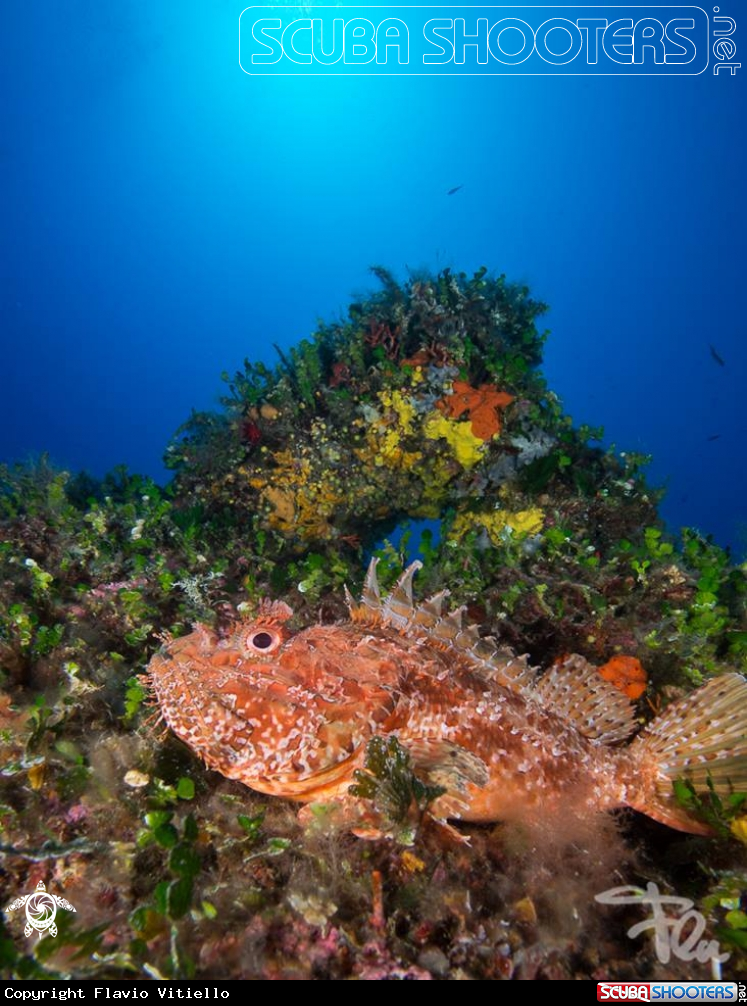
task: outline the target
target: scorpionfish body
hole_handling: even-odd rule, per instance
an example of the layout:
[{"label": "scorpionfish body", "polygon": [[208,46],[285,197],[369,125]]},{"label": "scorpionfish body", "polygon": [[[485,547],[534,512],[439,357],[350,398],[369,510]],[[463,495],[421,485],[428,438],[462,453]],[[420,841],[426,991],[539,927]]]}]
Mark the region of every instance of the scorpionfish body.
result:
[{"label": "scorpionfish body", "polygon": [[444,611],[445,592],[420,603],[413,602],[412,578],[420,563],[411,564],[388,596],[381,598],[374,559],[369,567],[360,604],[347,595],[351,619],[338,625],[318,624],[294,634],[286,627],[293,611],[283,602],[263,602],[255,619],[240,621],[222,638],[203,625],[184,637],[168,640],[147,669],[164,720],[213,769],[256,790],[301,802],[350,803],[349,788],[365,765],[367,745],[375,737],[394,737],[407,752],[416,775],[443,791],[429,810],[435,818],[484,822],[525,817],[552,805],[575,812],[631,806],[675,828],[704,834],[709,830],[674,801],[672,782],[685,777],[697,788],[726,793],[747,786],[747,682],[736,673],[722,675],[671,706],[629,743],[625,743],[636,728],[634,706],[580,655],[567,657],[539,676],[524,658],[463,623],[463,610]]}]

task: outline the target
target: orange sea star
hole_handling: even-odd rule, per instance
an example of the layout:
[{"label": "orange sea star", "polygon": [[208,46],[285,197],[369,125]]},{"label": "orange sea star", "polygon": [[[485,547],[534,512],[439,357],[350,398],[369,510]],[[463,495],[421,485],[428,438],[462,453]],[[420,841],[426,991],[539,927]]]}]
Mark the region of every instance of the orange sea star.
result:
[{"label": "orange sea star", "polygon": [[438,408],[450,418],[458,419],[467,411],[474,436],[484,441],[488,441],[501,432],[501,411],[514,401],[514,396],[500,391],[492,384],[483,384],[475,389],[465,381],[456,381],[452,385],[452,393],[437,403]]}]

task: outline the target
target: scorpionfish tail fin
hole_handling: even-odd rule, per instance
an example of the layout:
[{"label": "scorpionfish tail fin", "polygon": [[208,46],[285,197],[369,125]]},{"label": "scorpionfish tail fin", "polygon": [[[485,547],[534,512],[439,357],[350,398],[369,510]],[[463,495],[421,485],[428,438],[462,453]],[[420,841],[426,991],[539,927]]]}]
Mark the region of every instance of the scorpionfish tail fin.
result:
[{"label": "scorpionfish tail fin", "polygon": [[678,780],[688,781],[697,793],[713,792],[723,800],[734,793],[747,792],[747,680],[737,673],[727,673],[714,678],[687,696],[673,703],[638,735],[629,748],[634,782],[627,785],[625,801],[628,805],[673,828],[698,834],[712,834],[712,828],[698,820],[676,802],[673,785]]}]

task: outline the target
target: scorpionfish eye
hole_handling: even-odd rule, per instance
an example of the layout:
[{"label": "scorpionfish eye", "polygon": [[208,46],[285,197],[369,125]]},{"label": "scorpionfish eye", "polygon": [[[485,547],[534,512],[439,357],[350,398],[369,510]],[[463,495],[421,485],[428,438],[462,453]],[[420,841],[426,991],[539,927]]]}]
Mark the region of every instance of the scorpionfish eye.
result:
[{"label": "scorpionfish eye", "polygon": [[254,655],[264,656],[274,653],[283,643],[284,637],[275,627],[259,628],[255,627],[241,635],[239,643],[247,656]]}]

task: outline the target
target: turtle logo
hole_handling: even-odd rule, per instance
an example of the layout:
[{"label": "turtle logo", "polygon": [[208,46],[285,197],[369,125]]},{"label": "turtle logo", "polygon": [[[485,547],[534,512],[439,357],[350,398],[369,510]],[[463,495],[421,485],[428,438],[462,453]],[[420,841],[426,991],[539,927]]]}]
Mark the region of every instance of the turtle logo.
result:
[{"label": "turtle logo", "polygon": [[25,905],[27,923],[24,929],[24,935],[28,937],[35,929],[39,934],[40,940],[48,929],[50,936],[56,936],[58,931],[55,923],[55,919],[58,907],[69,911],[76,912],[75,908],[64,898],[47,892],[43,881],[39,881],[36,891],[32,894],[19,897],[7,907],[6,911],[11,912]]}]

